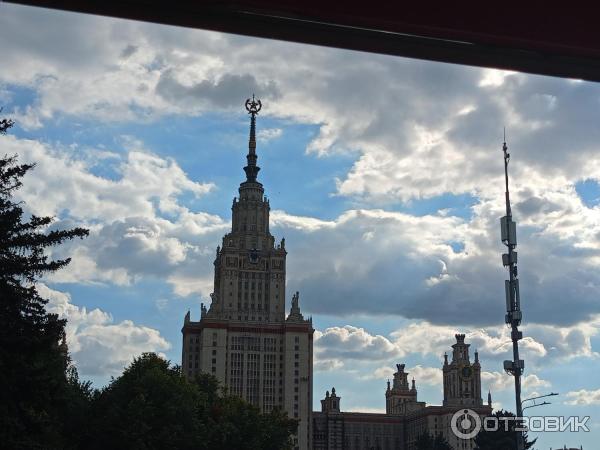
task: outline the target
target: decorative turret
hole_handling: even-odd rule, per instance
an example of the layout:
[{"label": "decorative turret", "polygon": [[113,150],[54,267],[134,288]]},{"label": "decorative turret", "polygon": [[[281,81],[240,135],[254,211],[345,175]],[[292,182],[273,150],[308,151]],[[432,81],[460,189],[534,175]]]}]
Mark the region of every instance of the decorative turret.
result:
[{"label": "decorative turret", "polygon": [[390,390],[390,384],[388,379],[388,388],[386,392],[386,413],[389,414],[406,414],[405,413],[424,406],[424,402],[417,402],[417,392],[414,378],[412,381],[412,386],[409,388],[408,375],[409,375],[405,370],[405,364],[396,364],[397,371],[393,376],[393,384]]},{"label": "decorative turret", "polygon": [[449,364],[447,355],[444,355],[443,375],[444,385],[444,406],[482,406],[481,389],[481,383],[479,357],[477,352],[475,352],[475,361],[472,365],[470,361],[469,350],[470,344],[465,344],[465,334],[455,334],[456,343],[452,345],[452,360]]},{"label": "decorative turret", "polygon": [[326,393],[325,398],[321,400],[322,410],[323,413],[340,413],[340,402],[341,398],[336,395],[335,387],[332,387],[331,396],[327,390]]},{"label": "decorative turret", "polygon": [[488,400],[487,398],[488,406],[491,407],[492,407],[492,402],[491,391],[488,391]]},{"label": "decorative turret", "polygon": [[452,361],[454,363],[469,362],[469,350],[470,344],[465,344],[465,334],[456,334],[455,336],[456,340],[456,344],[452,345],[453,350]]}]

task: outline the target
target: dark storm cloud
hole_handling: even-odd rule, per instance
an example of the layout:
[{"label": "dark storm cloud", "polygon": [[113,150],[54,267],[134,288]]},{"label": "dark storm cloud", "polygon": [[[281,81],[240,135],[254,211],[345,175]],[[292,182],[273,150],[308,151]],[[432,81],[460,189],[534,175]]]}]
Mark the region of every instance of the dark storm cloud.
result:
[{"label": "dark storm cloud", "polygon": [[278,96],[279,92],[275,82],[259,83],[253,75],[249,74],[238,75],[234,74],[225,74],[219,79],[215,81],[205,80],[189,86],[185,86],[174,77],[171,69],[162,73],[156,87],[156,93],[169,101],[180,102],[191,105],[208,102],[216,107],[226,108],[239,105],[240,99],[246,98],[249,93],[254,93],[261,97],[273,98]]},{"label": "dark storm cloud", "polygon": [[559,211],[562,206],[542,198],[533,196],[516,204],[515,207],[520,214],[526,217],[542,213],[546,214],[552,212]]},{"label": "dark storm cloud", "polygon": [[[449,247],[444,247],[442,238],[436,240],[435,234],[447,235],[452,225],[441,220],[414,224],[377,217],[358,216],[331,226],[308,232],[286,229],[275,232],[285,234],[290,254],[288,258],[289,288],[300,290],[303,310],[308,314],[346,316],[355,314],[390,315],[427,321],[434,324],[447,324],[461,326],[494,326],[504,324],[505,304],[504,281],[508,275],[501,262],[501,253],[505,250],[496,235],[497,221],[490,219],[491,233],[465,231],[466,247],[460,255],[453,256]],[[556,254],[550,250],[557,244],[550,236],[540,235],[538,228],[521,226],[519,230],[519,260],[522,309],[529,323],[549,324],[565,326],[592,320],[600,311],[600,287],[595,266],[580,263],[583,258],[597,255],[597,251],[574,252],[573,244],[565,246],[564,252],[571,251],[570,255]],[[315,261],[314,252],[317,247],[321,256]],[[370,231],[369,239],[363,238],[366,230]]]},{"label": "dark storm cloud", "polygon": [[137,46],[130,44],[123,49],[120,56],[122,57],[120,58],[127,58],[132,55],[138,50],[138,46]]}]

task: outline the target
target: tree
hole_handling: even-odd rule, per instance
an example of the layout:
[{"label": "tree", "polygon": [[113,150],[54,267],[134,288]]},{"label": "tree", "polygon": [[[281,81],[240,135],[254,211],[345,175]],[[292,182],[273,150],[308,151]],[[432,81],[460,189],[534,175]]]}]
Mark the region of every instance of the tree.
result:
[{"label": "tree", "polygon": [[[504,418],[514,418],[515,415],[507,411],[502,410],[494,412],[491,416],[499,419],[497,431],[487,431],[483,428],[478,434],[475,439],[475,450],[500,450],[513,449],[517,448],[517,431],[515,431],[515,420],[501,420]],[[524,450],[530,449],[535,443],[537,438],[530,442],[526,433],[524,433]]]},{"label": "tree", "polygon": [[442,434],[438,434],[434,437],[426,431],[417,438],[416,445],[416,450],[453,450],[449,443],[447,441]]},{"label": "tree", "polygon": [[297,431],[297,421],[288,418],[287,414],[278,409],[266,414],[261,414],[258,408],[235,396],[223,396],[221,401],[213,405],[211,418],[215,425],[214,432],[211,437],[209,448],[216,450],[238,449],[251,450],[284,450],[293,448],[290,436]]},{"label": "tree", "polygon": [[[7,130],[13,126],[15,122],[10,119],[5,118],[1,118],[3,119],[0,119],[0,134],[6,134]],[[2,112],[2,108],[0,108],[0,112]]]},{"label": "tree", "polygon": [[98,449],[112,448],[169,449],[195,449],[283,450],[291,448],[290,436],[296,429],[298,423],[277,410],[268,414],[261,414],[259,410],[238,397],[227,395],[222,391],[217,380],[210,375],[200,375],[189,381],[182,377],[180,366],[170,366],[169,362],[153,353],[144,353],[125,369],[122,375],[112,381],[93,402],[92,411],[93,418],[85,448]]},{"label": "tree", "polygon": [[118,378],[112,380],[108,386],[102,390],[92,407],[94,419],[91,426],[92,434],[86,448],[111,449],[129,448],[134,449],[208,449],[207,438],[210,433],[209,408],[208,395],[201,390],[198,385],[186,381],[182,376],[178,367],[170,367],[167,361],[152,353],[145,353],[133,361]]},{"label": "tree", "polygon": [[[6,448],[58,448],[63,446],[63,424],[61,420],[64,416],[69,387],[69,380],[66,373],[70,363],[64,342],[65,334],[65,321],[45,311],[46,300],[40,297],[35,285],[41,276],[59,270],[69,263],[71,259],[52,260],[45,253],[46,249],[60,244],[67,240],[88,235],[88,231],[82,228],[46,231],[54,219],[32,215],[26,221],[22,203],[13,201],[13,194],[22,186],[21,178],[33,168],[33,164],[17,164],[17,158],[5,156],[0,159],[0,386],[0,440]],[[14,123],[8,119],[1,119],[0,124],[0,134],[4,134]]]}]

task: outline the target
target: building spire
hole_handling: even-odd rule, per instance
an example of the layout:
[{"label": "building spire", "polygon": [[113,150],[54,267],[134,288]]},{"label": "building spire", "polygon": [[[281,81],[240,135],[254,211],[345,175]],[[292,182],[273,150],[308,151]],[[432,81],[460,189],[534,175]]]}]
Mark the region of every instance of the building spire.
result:
[{"label": "building spire", "polygon": [[247,182],[256,182],[258,172],[261,168],[256,165],[257,160],[256,149],[256,116],[262,108],[261,100],[255,99],[254,93],[252,99],[248,98],[245,103],[245,108],[251,116],[249,143],[249,152],[247,156],[247,165],[244,169],[247,178]]}]

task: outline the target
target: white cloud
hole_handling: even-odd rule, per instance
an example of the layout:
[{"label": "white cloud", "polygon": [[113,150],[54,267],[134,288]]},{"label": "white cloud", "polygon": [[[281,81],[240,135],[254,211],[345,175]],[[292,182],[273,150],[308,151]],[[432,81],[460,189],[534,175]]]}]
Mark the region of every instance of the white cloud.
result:
[{"label": "white cloud", "polygon": [[[502,367],[502,361],[512,356],[512,342],[510,338],[510,330],[504,327],[483,329],[475,328],[465,328],[461,329],[422,322],[409,322],[388,336],[374,335],[365,329],[349,325],[342,327],[331,327],[315,333],[315,358],[325,368],[329,370],[349,359],[366,363],[381,361],[390,364],[412,355],[418,355],[423,358],[434,357],[442,365],[444,352],[452,358],[452,345],[456,342],[455,334],[462,333],[466,334],[465,342],[470,345],[470,359],[474,362],[474,352],[478,350],[480,362],[489,379],[494,376],[494,386],[500,386],[498,379],[503,379],[506,384],[513,379],[493,370]],[[571,328],[559,328],[550,326],[532,325],[525,328],[526,333],[533,329],[532,336],[527,335],[520,342],[521,357],[527,361],[527,371],[534,372],[578,357],[597,359],[597,354],[591,351],[590,339],[597,331],[597,323],[580,324]],[[417,365],[407,371],[412,373],[418,383],[440,384],[441,372],[440,368]],[[386,365],[375,368],[368,368],[369,372],[361,376],[366,379],[388,379],[395,373],[394,365]],[[533,388],[542,382],[531,377],[531,374],[526,378]],[[574,334],[577,338],[568,338]]]},{"label": "white cloud", "polygon": [[357,405],[351,405],[346,408],[343,409],[344,412],[357,412],[364,413],[381,414],[385,414],[385,408],[381,407],[380,408],[363,406]]},{"label": "white cloud", "polygon": [[[493,396],[497,391],[508,391],[514,388],[514,377],[508,374],[495,371],[482,371],[481,373],[482,391],[491,390]],[[552,385],[550,382],[541,378],[534,374],[531,374],[522,376],[522,386],[524,391],[530,391],[539,388],[548,388]]]},{"label": "white cloud", "polygon": [[152,328],[135,324],[128,319],[114,324],[112,317],[107,313],[99,309],[88,310],[84,307],[79,307],[73,304],[69,294],[52,289],[44,284],[40,283],[37,288],[41,296],[48,299],[47,310],[67,320],[66,334],[69,351],[81,375],[85,377],[96,376],[105,378],[118,375],[133,358],[144,352],[156,352],[164,356],[162,352],[170,349],[171,345],[160,335],[159,331]]},{"label": "white cloud", "polygon": [[344,363],[339,359],[318,359],[315,356],[313,367],[315,372],[326,372],[338,370],[344,367]]},{"label": "white cloud", "polygon": [[343,327],[332,327],[328,328],[323,331],[316,331],[314,339],[315,354],[319,355],[319,359],[323,360],[322,356],[325,355],[329,359],[338,359],[343,361],[350,359],[362,359],[375,360],[392,359],[399,355],[400,353],[397,347],[385,337],[380,335],[372,335],[362,328],[347,325]]},{"label": "white cloud", "polygon": [[589,405],[600,405],[600,389],[596,390],[590,390],[582,389],[577,391],[570,391],[564,395],[569,399],[564,403],[571,405],[580,405],[584,406]]},{"label": "white cloud", "polygon": [[[377,209],[348,210],[329,221],[296,216],[279,211],[273,214],[274,232],[286,236],[290,252],[289,265],[289,280],[305,293],[306,305],[310,312],[348,315],[354,313],[391,314],[438,323],[488,326],[502,322],[504,317],[503,282],[507,275],[501,264],[500,256],[504,249],[499,240],[498,219],[503,214],[501,202],[481,200],[472,209],[474,214],[471,219],[442,215],[414,215]],[[600,236],[600,216],[596,217],[583,217],[587,230],[577,231],[578,213],[569,213],[569,217],[541,229],[526,222],[519,230],[519,238],[526,251],[519,251],[522,304],[528,323],[557,324],[564,328],[591,322],[600,310],[595,300],[600,293],[600,283],[597,278],[598,257],[596,236]],[[328,292],[328,302],[321,301],[321,292]],[[314,258],[315,248],[319,248],[319,259]],[[458,251],[452,246],[460,243]],[[565,306],[567,297],[571,306]]]},{"label": "white cloud", "polygon": [[265,129],[263,128],[258,130],[256,138],[257,138],[258,142],[265,143],[270,141],[281,137],[284,131],[280,128],[267,128]]},{"label": "white cloud", "polygon": [[[122,157],[111,151],[109,157],[117,175],[114,179],[92,174],[94,159],[67,148],[53,147],[40,142],[5,136],[0,145],[4,153],[19,155],[19,162],[36,162],[36,166],[23,181],[23,187],[18,193],[28,211],[35,214],[59,216],[61,220],[54,226],[69,227],[78,225],[90,228],[90,236],[82,241],[71,242],[53,251],[56,256],[72,256],[73,264],[48,278],[60,282],[108,282],[121,285],[130,284],[144,276],[162,277],[173,282],[175,293],[186,295],[199,291],[198,281],[186,275],[197,264],[209,270],[216,240],[227,225],[220,217],[203,212],[192,212],[180,202],[179,197],[184,193],[199,197],[214,189],[214,184],[193,182],[172,159],[162,158],[143,150],[143,144],[129,138],[124,145],[132,147]],[[102,151],[101,158],[105,159],[107,153]],[[206,296],[210,292],[205,289],[201,292]]]},{"label": "white cloud", "polygon": [[[420,365],[415,366],[404,370],[409,374],[409,379],[414,379],[416,383],[417,388],[421,385],[427,385],[437,387],[442,389],[443,385],[443,373],[441,367],[428,367]],[[387,366],[377,368],[372,374],[365,377],[365,379],[392,380],[393,376],[397,369]]]}]

